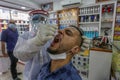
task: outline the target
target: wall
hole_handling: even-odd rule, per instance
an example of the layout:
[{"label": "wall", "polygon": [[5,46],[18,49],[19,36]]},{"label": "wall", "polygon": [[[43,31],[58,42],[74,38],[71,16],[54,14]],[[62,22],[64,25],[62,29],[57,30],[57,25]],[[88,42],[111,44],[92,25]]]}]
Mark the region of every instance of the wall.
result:
[{"label": "wall", "polygon": [[82,0],[82,5],[93,4],[94,4],[96,0]]},{"label": "wall", "polygon": [[61,10],[62,8],[61,1],[57,1],[53,3],[53,11]]},{"label": "wall", "polygon": [[[57,1],[53,3],[53,11],[55,11],[63,9],[61,3],[61,1]],[[82,0],[82,1],[81,5],[94,4],[95,2],[95,0]]]}]

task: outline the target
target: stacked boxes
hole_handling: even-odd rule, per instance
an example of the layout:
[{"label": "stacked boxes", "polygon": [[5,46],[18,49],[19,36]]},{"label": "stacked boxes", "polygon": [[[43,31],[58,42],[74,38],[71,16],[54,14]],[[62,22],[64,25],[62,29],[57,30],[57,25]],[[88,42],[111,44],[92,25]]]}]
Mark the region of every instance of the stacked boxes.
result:
[{"label": "stacked boxes", "polygon": [[88,71],[89,66],[88,68],[89,62],[89,57],[87,56],[83,56],[79,54],[77,54],[73,57],[72,62],[73,64],[77,69],[80,75],[81,76],[87,78],[88,78],[88,73],[89,69]]}]

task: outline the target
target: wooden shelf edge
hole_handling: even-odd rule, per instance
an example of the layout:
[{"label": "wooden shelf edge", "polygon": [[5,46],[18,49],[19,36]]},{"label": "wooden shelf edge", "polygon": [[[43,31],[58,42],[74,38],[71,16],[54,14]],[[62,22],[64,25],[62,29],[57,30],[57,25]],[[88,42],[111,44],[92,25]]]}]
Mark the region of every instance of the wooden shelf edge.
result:
[{"label": "wooden shelf edge", "polygon": [[90,50],[96,51],[107,52],[111,52],[112,54],[112,50],[105,49],[99,48],[91,48]]}]

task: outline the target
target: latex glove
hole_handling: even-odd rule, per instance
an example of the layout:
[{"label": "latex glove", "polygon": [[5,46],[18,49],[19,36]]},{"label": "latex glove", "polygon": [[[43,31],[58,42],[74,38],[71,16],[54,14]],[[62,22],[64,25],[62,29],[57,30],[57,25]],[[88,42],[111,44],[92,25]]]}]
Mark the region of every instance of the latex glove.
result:
[{"label": "latex glove", "polygon": [[84,36],[82,36],[83,40],[82,46],[81,47],[81,51],[86,51],[84,50],[89,49],[91,42],[92,41],[88,38]]},{"label": "latex glove", "polygon": [[58,28],[58,27],[54,25],[44,24],[39,24],[39,27],[36,35],[32,40],[31,38],[31,42],[38,46],[43,45],[49,40],[53,38],[55,33]]}]

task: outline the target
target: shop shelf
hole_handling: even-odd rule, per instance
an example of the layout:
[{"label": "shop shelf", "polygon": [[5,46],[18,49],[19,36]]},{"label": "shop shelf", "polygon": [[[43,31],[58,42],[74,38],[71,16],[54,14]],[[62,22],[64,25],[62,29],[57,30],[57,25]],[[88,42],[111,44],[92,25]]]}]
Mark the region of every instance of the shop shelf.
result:
[{"label": "shop shelf", "polygon": [[78,16],[82,16],[91,15],[99,15],[101,13],[93,13],[91,14],[81,14]]},{"label": "shop shelf", "polygon": [[57,18],[50,18],[47,20],[57,20]]},{"label": "shop shelf", "polygon": [[98,24],[100,22],[81,22],[78,24]]}]

